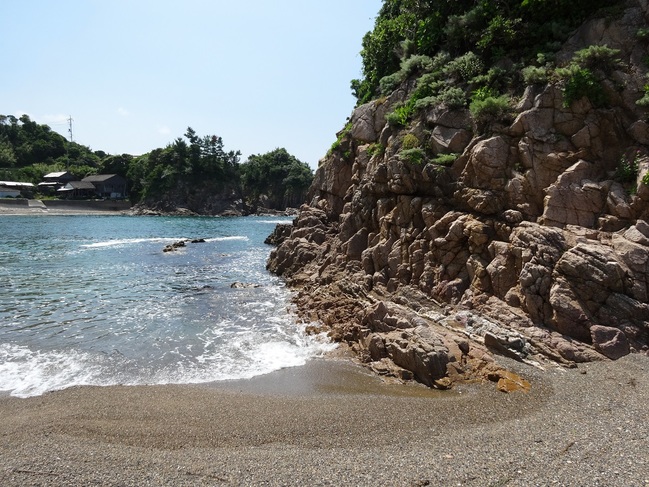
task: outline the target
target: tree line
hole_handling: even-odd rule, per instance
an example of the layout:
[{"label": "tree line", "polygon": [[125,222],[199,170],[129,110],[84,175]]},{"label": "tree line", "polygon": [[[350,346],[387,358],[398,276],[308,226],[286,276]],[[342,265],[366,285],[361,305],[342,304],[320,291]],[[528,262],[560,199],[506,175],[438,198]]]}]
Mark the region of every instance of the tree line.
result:
[{"label": "tree line", "polygon": [[277,209],[300,205],[304,200],[314,174],[307,164],[299,160],[282,147],[265,154],[252,155],[241,164],[241,152],[237,150],[226,150],[222,138],[215,135],[200,136],[189,126],[183,136],[176,139],[163,148],[157,148],[143,155],[135,156],[128,154],[112,155],[100,150],[94,151],[88,147],[68,140],[45,125],[33,122],[27,114],[22,116],[0,115],[0,180],[22,181],[38,184],[47,173],[67,171],[80,179],[95,174],[118,174],[128,181],[130,199],[133,203],[154,202],[178,186],[218,192],[228,189],[239,194],[254,211],[260,206]]}]

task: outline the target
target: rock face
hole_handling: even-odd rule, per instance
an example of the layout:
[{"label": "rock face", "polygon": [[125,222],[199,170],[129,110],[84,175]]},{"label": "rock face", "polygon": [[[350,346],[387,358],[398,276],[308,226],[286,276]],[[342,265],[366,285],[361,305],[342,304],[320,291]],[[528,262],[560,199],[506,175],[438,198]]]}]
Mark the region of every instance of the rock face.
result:
[{"label": "rock face", "polygon": [[[649,352],[649,189],[643,181],[649,169],[649,138],[645,111],[637,105],[646,69],[638,64],[637,44],[626,42],[635,27],[629,19],[646,22],[639,7],[634,7],[620,21],[586,26],[568,43],[568,49],[580,49],[579,39],[594,29],[597,35],[621,51],[625,69],[611,75],[625,82],[613,91],[611,107],[597,108],[584,98],[565,108],[561,84],[528,87],[519,102],[515,119],[508,125],[493,125],[488,133],[478,131],[467,110],[431,109],[400,130],[385,123],[391,104],[404,99],[407,85],[386,99],[357,107],[339,149],[321,161],[307,204],[302,207],[289,236],[272,252],[267,266],[300,289],[295,301],[305,318],[318,322],[337,340],[347,342],[369,366],[378,372],[443,388],[461,380],[488,379],[500,383],[503,390],[528,386],[496,365],[495,354],[537,363],[550,361],[568,366],[583,361],[615,359],[631,352]],[[460,153],[451,167],[411,163],[398,157],[402,142],[410,133],[436,153]],[[630,183],[616,179],[615,172],[621,157],[638,164],[637,180]]]},{"label": "rock face", "polygon": [[139,203],[132,208],[132,213],[140,215],[156,215],[160,214],[182,216],[205,215],[238,216],[250,214],[250,210],[244,202],[244,198],[239,188],[234,186],[221,188],[220,191],[215,191],[214,188],[199,184],[193,186],[183,183],[161,196],[148,199]]}]

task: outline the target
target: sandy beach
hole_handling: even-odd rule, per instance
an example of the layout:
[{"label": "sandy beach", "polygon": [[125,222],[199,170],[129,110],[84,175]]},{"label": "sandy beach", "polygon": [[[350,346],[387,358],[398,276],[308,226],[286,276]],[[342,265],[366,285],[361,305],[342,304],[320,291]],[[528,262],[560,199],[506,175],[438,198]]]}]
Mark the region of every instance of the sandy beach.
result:
[{"label": "sandy beach", "polygon": [[[421,386],[386,383],[346,357],[316,359],[301,367],[289,368],[251,379],[200,385],[77,387],[25,399],[0,394],[0,486],[193,486],[197,485],[342,486],[556,486],[649,486],[649,356],[631,355],[614,362],[590,363],[571,369],[549,366],[543,370],[505,359],[499,360],[532,383],[531,393],[502,394],[492,383],[460,386],[450,391],[434,391]],[[0,215],[39,214],[93,214],[93,208],[64,208],[14,207],[0,204]],[[105,209],[96,214],[112,214]]]},{"label": "sandy beach", "polygon": [[122,208],[130,205],[120,202],[115,203],[100,201],[76,201],[54,200],[49,201],[33,200],[22,200],[0,199],[0,216],[5,216],[46,215],[53,216],[76,215],[119,215],[124,214],[126,210]]},{"label": "sandy beach", "polygon": [[649,388],[649,357],[634,354],[615,362],[586,364],[570,370],[554,368],[545,371],[512,362],[507,363],[534,383],[531,393],[500,394],[492,384],[464,386],[448,392],[435,392],[422,387],[387,384],[347,359],[316,359],[302,366],[247,380],[204,385],[77,387],[28,399],[0,396],[0,486],[119,485],[306,485],[421,486],[425,485],[500,486],[560,485],[583,486],[649,486],[649,433],[647,429]]}]

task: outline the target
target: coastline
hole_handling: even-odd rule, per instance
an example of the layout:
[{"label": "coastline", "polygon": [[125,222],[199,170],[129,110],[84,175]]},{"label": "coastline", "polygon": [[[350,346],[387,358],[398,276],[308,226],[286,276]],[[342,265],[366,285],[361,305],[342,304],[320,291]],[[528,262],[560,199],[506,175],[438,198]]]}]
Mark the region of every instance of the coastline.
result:
[{"label": "coastline", "polygon": [[98,201],[64,201],[54,200],[50,201],[32,200],[12,200],[0,199],[0,216],[54,216],[77,215],[120,215],[129,214],[129,209],[122,202]]},{"label": "coastline", "polygon": [[[245,214],[237,214],[227,211],[218,215],[202,215],[194,213],[189,210],[180,208],[172,212],[163,212],[138,208],[122,201],[93,201],[75,200],[71,201],[59,200],[22,200],[0,199],[0,216],[28,216],[32,215],[55,216],[76,215],[80,216],[87,215],[117,215],[140,216],[249,216]],[[250,214],[257,216],[279,217],[280,216],[293,217],[297,215],[297,209],[288,208],[283,211],[266,209]]]},{"label": "coastline", "polygon": [[452,391],[434,392],[420,387],[387,384],[348,360],[318,358],[305,365],[246,380],[200,385],[77,387],[27,399],[0,396],[0,437],[0,484],[5,485],[336,485],[561,485],[649,485],[649,461],[643,453],[649,446],[646,405],[649,398],[649,358],[636,353],[614,362],[590,363],[575,369],[554,368],[543,371],[515,362],[506,364],[532,381],[531,393],[500,394],[492,385],[461,386]]}]

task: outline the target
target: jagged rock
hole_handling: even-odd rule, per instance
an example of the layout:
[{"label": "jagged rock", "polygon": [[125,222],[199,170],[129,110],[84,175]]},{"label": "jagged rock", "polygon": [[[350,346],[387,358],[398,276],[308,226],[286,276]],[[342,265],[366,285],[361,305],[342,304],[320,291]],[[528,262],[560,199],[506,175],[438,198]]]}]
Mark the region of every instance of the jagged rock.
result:
[{"label": "jagged rock", "polygon": [[290,236],[293,225],[291,224],[280,224],[282,223],[276,225],[276,226],[272,233],[265,239],[264,243],[270,245],[278,246],[282,243]]},{"label": "jagged rock", "polygon": [[182,241],[178,241],[171,244],[166,245],[163,249],[163,252],[172,252],[185,247],[187,241],[183,240]]},{"label": "jagged rock", "polygon": [[427,327],[418,327],[412,330],[397,332],[392,332],[386,335],[384,341],[388,356],[396,365],[412,372],[419,381],[429,386],[434,386],[434,381],[447,376],[447,365],[451,360],[448,349],[440,336]]},{"label": "jagged rock", "polygon": [[[309,205],[302,207],[289,237],[272,252],[267,267],[301,288],[296,299],[299,311],[311,320],[319,320],[334,339],[346,342],[372,370],[406,380],[412,378],[436,388],[464,380],[491,379],[507,391],[525,382],[506,374],[495,358],[502,354],[529,363],[556,363],[569,367],[581,362],[616,358],[628,352],[649,353],[649,187],[642,181],[649,172],[649,141],[645,111],[635,103],[643,89],[645,68],[638,62],[646,53],[635,39],[635,29],[642,24],[639,4],[630,5],[624,17],[609,22],[593,19],[589,25],[594,31],[579,29],[559,55],[558,62],[567,62],[587,39],[618,49],[630,68],[616,71],[602,84],[611,101],[607,108],[596,108],[585,96],[565,107],[564,84],[527,87],[517,107],[519,112],[510,125],[493,125],[489,133],[478,135],[469,111],[435,107],[420,113],[406,128],[387,125],[384,116],[397,101],[403,102],[415,87],[411,78],[386,99],[355,108],[350,126],[340,133],[340,148],[322,160],[310,192]],[[399,157],[405,134],[416,136],[429,153],[456,152],[461,154],[450,168],[413,164]],[[615,176],[621,156],[632,154],[637,165],[636,186]],[[383,151],[368,150],[379,142]]]},{"label": "jagged rock", "polygon": [[596,183],[590,179],[593,169],[591,164],[581,160],[569,168],[558,178],[556,182],[547,189],[547,195],[545,199],[545,210],[542,217],[545,224],[561,226],[570,224],[588,227],[594,226],[597,217],[604,209],[608,192],[605,184]]}]

